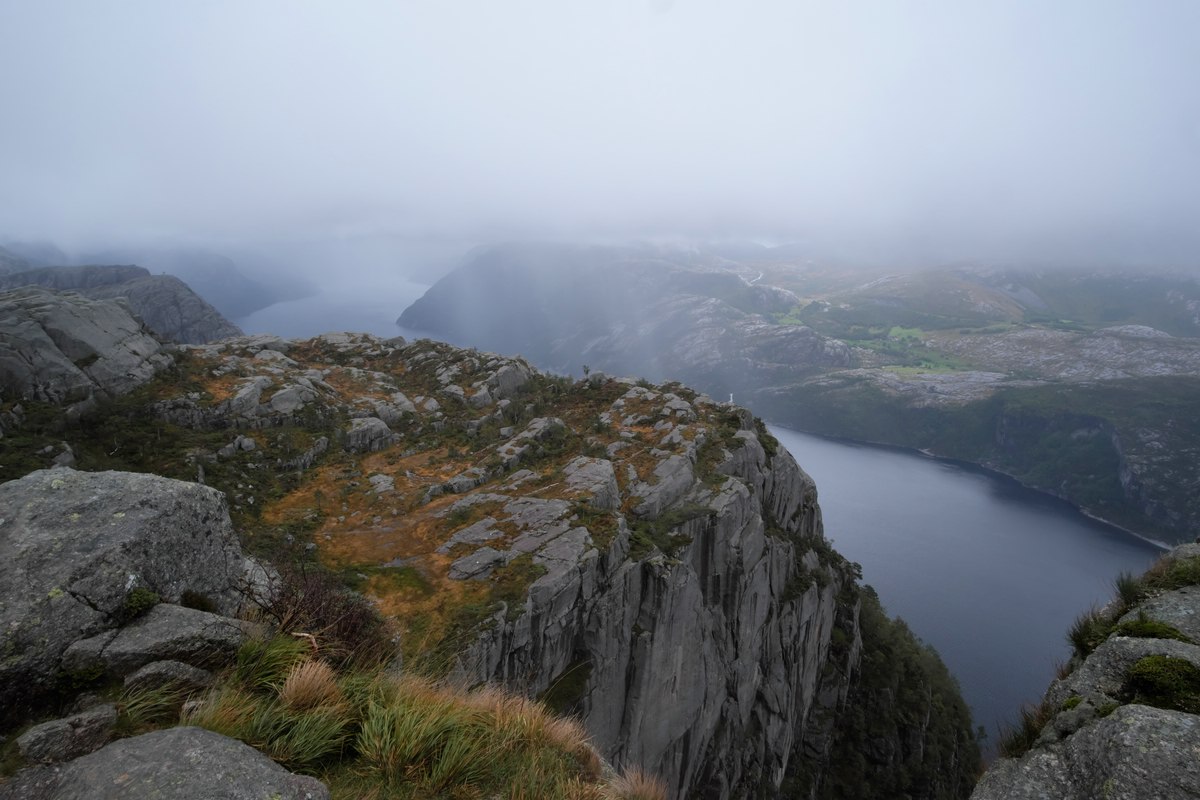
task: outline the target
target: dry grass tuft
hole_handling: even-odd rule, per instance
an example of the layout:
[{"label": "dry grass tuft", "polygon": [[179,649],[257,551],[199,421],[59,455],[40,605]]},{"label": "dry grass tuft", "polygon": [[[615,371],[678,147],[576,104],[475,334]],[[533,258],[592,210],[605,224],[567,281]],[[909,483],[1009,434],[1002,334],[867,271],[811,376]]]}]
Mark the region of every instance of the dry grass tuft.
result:
[{"label": "dry grass tuft", "polygon": [[544,730],[547,742],[551,745],[571,754],[579,763],[584,778],[591,780],[598,780],[601,773],[601,761],[598,753],[592,746],[587,732],[580,721],[573,717],[557,717],[545,713]]},{"label": "dry grass tuft", "polygon": [[632,767],[623,771],[621,775],[611,783],[611,787],[619,800],[667,800],[668,792],[666,784],[660,779],[644,771],[639,767]]},{"label": "dry grass tuft", "polygon": [[337,683],[336,672],[326,663],[316,659],[295,664],[289,673],[279,693],[280,700],[288,708],[297,711],[306,710],[324,706],[334,706],[342,704],[345,698]]}]

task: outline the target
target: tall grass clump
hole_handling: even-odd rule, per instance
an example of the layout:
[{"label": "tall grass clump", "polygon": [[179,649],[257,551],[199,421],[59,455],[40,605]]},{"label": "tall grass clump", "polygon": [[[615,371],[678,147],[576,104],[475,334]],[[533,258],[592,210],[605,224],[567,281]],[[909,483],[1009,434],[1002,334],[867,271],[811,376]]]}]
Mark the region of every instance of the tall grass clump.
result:
[{"label": "tall grass clump", "polygon": [[464,695],[419,678],[408,676],[382,686],[371,702],[355,743],[364,765],[386,785],[411,784],[436,793],[452,786],[472,788],[485,796],[578,797],[580,789],[569,786],[599,779],[601,763],[578,722],[556,717],[535,701],[491,687]]},{"label": "tall grass clump", "polygon": [[1029,751],[1036,742],[1046,724],[1054,717],[1056,710],[1044,701],[1036,707],[1027,705],[1020,710],[1017,725],[1003,732],[998,744],[999,755],[1006,758],[1017,758]]},{"label": "tall grass clump", "polygon": [[1068,633],[1067,637],[1077,656],[1084,659],[1099,646],[1109,636],[1113,628],[1113,622],[1101,611],[1093,607],[1076,619]]},{"label": "tall grass clump", "polygon": [[668,792],[665,783],[660,779],[636,767],[624,771],[612,784],[612,789],[616,797],[620,800],[667,800]]},{"label": "tall grass clump", "polygon": [[242,645],[237,654],[234,671],[234,678],[236,683],[249,689],[276,689],[282,686],[293,669],[305,660],[311,650],[310,645],[301,639],[285,635],[277,635],[267,638],[251,638]]},{"label": "tall grass clump", "polygon": [[325,661],[312,658],[308,644],[279,636],[245,643],[224,683],[190,705],[182,720],[243,741],[293,770],[315,775],[328,782],[335,797],[373,796],[401,800],[439,796],[474,798],[562,798],[566,800],[607,800],[615,795],[601,781],[601,761],[578,720],[556,716],[541,703],[492,686],[466,693],[419,677],[390,675],[379,669],[339,673]]},{"label": "tall grass clump", "polygon": [[1123,570],[1114,581],[1114,585],[1120,604],[1122,613],[1136,605],[1146,597],[1147,589],[1141,578]]},{"label": "tall grass clump", "polygon": [[323,661],[310,660],[293,665],[280,690],[280,699],[285,706],[294,711],[302,711],[324,706],[341,705],[345,699],[337,681],[337,676],[331,667]]}]

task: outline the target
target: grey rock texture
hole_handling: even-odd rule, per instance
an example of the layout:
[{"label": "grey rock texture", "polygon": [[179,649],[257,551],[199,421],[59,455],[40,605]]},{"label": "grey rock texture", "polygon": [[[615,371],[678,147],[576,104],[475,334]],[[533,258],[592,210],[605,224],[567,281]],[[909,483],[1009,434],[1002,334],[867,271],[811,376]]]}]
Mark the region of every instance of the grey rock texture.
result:
[{"label": "grey rock texture", "polygon": [[[1137,701],[1146,699],[1130,688],[1129,672],[1142,659],[1153,656],[1181,660],[1200,670],[1200,645],[1169,639],[1113,637],[1100,644],[1065,677],[1051,684],[1044,699],[1046,706],[1057,711],[1046,724],[1032,749],[1018,759],[1000,759],[988,769],[972,795],[972,800],[1089,800],[1093,798],[1179,800],[1200,796],[1200,715],[1173,708],[1150,707]],[[1129,611],[1121,620],[1135,620],[1140,615],[1176,626],[1192,624],[1192,617],[1200,608],[1200,594],[1193,585],[1153,594]],[[1200,552],[1196,545],[1183,545],[1167,555],[1165,559],[1197,558]]]},{"label": "grey rock texture", "polygon": [[155,606],[139,618],[115,631],[110,631],[73,643],[62,654],[62,667],[68,671],[85,672],[101,669],[113,676],[125,676],[144,666],[157,661],[178,661],[194,666],[210,666],[229,661],[246,637],[244,627],[231,618],[170,604],[163,603]]},{"label": "grey rock texture", "polygon": [[[631,531],[623,517],[612,541],[602,545],[572,517],[572,502],[531,497],[509,499],[497,494],[479,495],[479,502],[507,501],[498,514],[520,532],[504,543],[489,534],[493,526],[484,521],[461,531],[458,540],[477,539],[488,543],[454,563],[455,578],[470,579],[528,552],[545,571],[531,586],[520,614],[501,612],[459,662],[457,673],[464,682],[501,681],[541,694],[570,669],[587,663],[591,674],[575,705],[598,748],[615,764],[636,763],[670,781],[672,796],[741,797],[756,787],[776,787],[805,735],[808,715],[823,702],[836,706],[847,690],[845,681],[819,698],[841,586],[850,578],[831,568],[827,583],[789,594],[788,582],[802,568],[822,568],[808,547],[823,536],[814,485],[786,451],[769,458],[751,429],[734,436],[719,471],[728,476],[717,489],[696,479],[693,466],[702,439],[678,438],[677,452],[657,456],[658,502],[645,512],[650,519],[670,507],[689,505],[698,511],[674,527],[678,550],[671,555],[657,551],[631,560]],[[599,509],[621,507],[611,463],[577,458],[567,469],[570,495]],[[643,391],[633,387],[625,404],[647,401]],[[767,535],[767,524],[778,525],[785,535]],[[820,754],[823,737],[814,735],[813,748]]]},{"label": "grey rock texture", "polygon": [[20,736],[16,742],[21,754],[27,761],[45,763],[66,761],[95,751],[108,742],[112,735],[118,716],[116,707],[110,704],[103,704],[71,716],[34,726]]},{"label": "grey rock texture", "polygon": [[229,321],[178,278],[170,275],[151,275],[147,269],[135,266],[79,266],[75,267],[47,267],[9,274],[0,278],[0,290],[32,285],[63,291],[72,291],[97,300],[123,298],[133,312],[158,336],[176,342],[198,344],[241,335],[241,330]]},{"label": "grey rock texture", "polygon": [[0,653],[0,707],[16,714],[18,705],[53,687],[60,670],[60,658],[73,643],[115,629],[123,620],[129,592],[139,588],[152,590],[165,600],[177,602],[186,590],[210,597],[224,612],[236,609],[245,565],[222,493],[206,487],[151,475],[114,472],[88,473],[60,468],[36,471],[23,478],[0,485]]},{"label": "grey rock texture", "polygon": [[24,770],[9,783],[0,786],[0,800],[144,800],[148,798],[185,798],[189,800],[329,800],[328,788],[314,778],[292,774],[248,745],[200,728],[182,727],[154,732],[116,741],[99,750],[55,768],[44,767]]},{"label": "grey rock texture", "polygon": [[1019,760],[1001,760],[986,773],[972,795],[973,800],[1110,800],[1182,800],[1200,795],[1200,763],[1195,756],[1200,747],[1200,722],[1195,715],[1138,705],[1126,705],[1055,746],[1038,750]]},{"label": "grey rock texture", "polygon": [[160,343],[117,301],[94,301],[78,296],[29,287],[0,294],[0,386],[7,398],[35,400],[62,405],[77,413],[88,410],[97,400],[126,393],[152,378],[154,374],[173,362]]},{"label": "grey rock texture", "polygon": [[352,452],[372,452],[384,449],[396,443],[399,439],[391,430],[383,420],[375,417],[367,417],[352,420],[345,439],[345,450]]}]

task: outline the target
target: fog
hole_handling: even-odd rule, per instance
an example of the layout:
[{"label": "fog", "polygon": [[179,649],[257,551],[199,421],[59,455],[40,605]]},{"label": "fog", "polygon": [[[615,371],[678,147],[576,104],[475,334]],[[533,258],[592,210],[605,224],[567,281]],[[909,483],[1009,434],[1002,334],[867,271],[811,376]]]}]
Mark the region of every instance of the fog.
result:
[{"label": "fog", "polygon": [[1023,258],[1162,262],[1190,267],[1200,258],[1200,95],[1200,5],[1190,0],[837,3],[788,0],[606,0],[602,2],[293,2],[113,3],[0,0],[0,103],[0,237],[51,241],[76,250],[117,242],[179,242],[241,252],[328,242],[403,241],[478,243],[501,240],[748,239],[771,243],[797,241],[867,259]]}]

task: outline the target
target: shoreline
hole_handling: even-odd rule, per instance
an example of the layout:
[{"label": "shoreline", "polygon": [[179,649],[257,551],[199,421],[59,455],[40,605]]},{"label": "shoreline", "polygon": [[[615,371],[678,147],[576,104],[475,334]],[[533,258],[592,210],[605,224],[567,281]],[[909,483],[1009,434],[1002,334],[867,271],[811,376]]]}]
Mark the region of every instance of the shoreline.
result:
[{"label": "shoreline", "polygon": [[1090,510],[1077,504],[1070,499],[1038,487],[1027,484],[1011,474],[990,465],[938,454],[926,448],[915,448],[891,443],[849,438],[796,428],[786,423],[770,420],[764,420],[769,427],[777,427],[844,444],[877,448],[918,455],[964,468],[976,470],[1011,481],[1022,488],[1065,503],[1084,517],[1158,548],[1165,553],[1177,546],[1154,538],[1102,517]]}]

